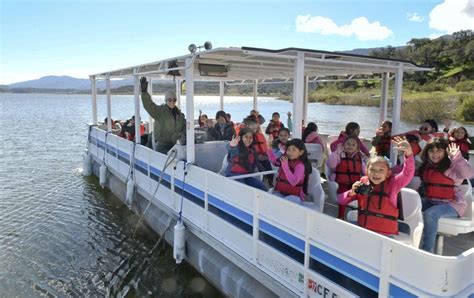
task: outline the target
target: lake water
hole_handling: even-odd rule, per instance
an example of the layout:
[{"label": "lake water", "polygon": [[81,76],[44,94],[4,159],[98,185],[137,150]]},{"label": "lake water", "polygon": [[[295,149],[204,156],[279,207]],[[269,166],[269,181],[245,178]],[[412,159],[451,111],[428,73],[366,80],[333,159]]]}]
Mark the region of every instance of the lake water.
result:
[{"label": "lake water", "polygon": [[[145,226],[141,227],[135,238],[131,237],[138,218],[107,190],[101,190],[95,177],[84,179],[81,174],[82,158],[86,143],[86,123],[91,121],[91,100],[89,95],[13,94],[0,94],[1,116],[0,128],[2,144],[0,150],[0,296],[112,296],[119,295],[172,297],[176,296],[209,297],[221,296],[219,292],[187,264],[175,265],[170,247],[162,243],[152,250],[159,236]],[[378,108],[335,106],[313,103],[308,106],[308,119],[316,122],[323,133],[337,134],[348,121],[356,121],[362,126],[361,135],[370,138],[378,124]],[[252,99],[248,97],[230,97],[225,99],[225,110],[232,114],[233,119],[238,121],[247,115],[252,106]],[[117,96],[112,97],[112,118],[117,119],[130,118],[134,112],[133,96]],[[267,98],[260,98],[258,110],[269,120],[273,111],[279,111],[284,121],[291,106],[288,102]],[[196,96],[196,117],[199,109],[213,118],[218,106],[218,97]],[[106,105],[105,96],[98,96],[98,119],[106,118]],[[416,128],[416,124],[401,123],[405,130]],[[162,102],[163,97],[156,96],[157,102]],[[472,133],[473,127],[467,126]]]}]

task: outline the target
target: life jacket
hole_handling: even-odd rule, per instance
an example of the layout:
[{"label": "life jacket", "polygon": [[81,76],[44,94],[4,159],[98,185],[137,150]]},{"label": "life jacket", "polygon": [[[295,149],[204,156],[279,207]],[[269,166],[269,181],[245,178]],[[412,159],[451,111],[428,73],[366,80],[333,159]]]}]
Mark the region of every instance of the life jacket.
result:
[{"label": "life jacket", "polygon": [[267,149],[267,145],[266,140],[264,134],[259,131],[258,132],[254,134],[254,142],[256,153],[259,155],[266,155]]},{"label": "life jacket", "polygon": [[391,139],[390,135],[386,135],[384,134],[381,138],[378,144],[375,146],[377,154],[381,156],[383,156],[390,157],[390,153]]},{"label": "life jacket", "polygon": [[[304,182],[304,178],[301,182],[300,180],[297,185],[293,186],[289,183],[287,179],[283,169],[280,166],[276,180],[275,190],[276,190],[283,194],[288,195],[294,195],[299,197],[303,188]],[[298,164],[302,164],[302,161],[298,160],[288,160],[289,169],[293,172],[294,172],[294,170]]]},{"label": "life jacket", "polygon": [[388,235],[398,234],[398,219],[399,211],[397,207],[393,206],[390,202],[389,196],[386,191],[384,186],[385,182],[381,183],[381,184],[374,186],[371,192],[367,195],[357,194],[358,204],[358,225],[375,232]]},{"label": "life jacket", "polygon": [[429,199],[437,199],[441,200],[450,201],[455,200],[455,192],[454,188],[455,186],[453,180],[449,178],[439,171],[429,166],[427,166],[423,172],[421,178],[424,183],[426,191],[426,197]]},{"label": "life jacket", "polygon": [[335,182],[337,182],[339,186],[337,193],[339,194],[351,189],[353,184],[360,179],[363,174],[362,165],[362,160],[361,155],[358,151],[353,157],[341,157],[340,163],[337,166],[334,173],[336,174]]},{"label": "life jacket", "polygon": [[[234,173],[243,174],[247,174],[249,173],[249,169],[248,169],[241,163],[240,158],[238,153],[236,156],[235,156],[231,159],[229,161],[231,164],[229,172]],[[248,148],[248,157],[248,161],[249,165],[254,165],[255,163],[255,153],[253,149]]]},{"label": "life jacket", "polygon": [[272,119],[269,125],[270,128],[276,128],[276,130],[274,130],[270,133],[273,137],[274,139],[278,138],[279,132],[280,130],[283,126],[282,122],[279,121],[275,123]]},{"label": "life jacket", "polygon": [[144,124],[140,124],[140,134],[142,137],[145,133],[145,131],[146,129]]},{"label": "life jacket", "polygon": [[[442,132],[438,132],[422,135],[419,132],[419,130],[414,130],[403,134],[395,135],[397,136],[412,135],[417,136],[418,138],[423,140],[427,142],[433,138],[437,137],[440,138],[446,138],[446,135]],[[422,150],[421,146],[419,145],[418,141],[410,141],[409,139],[409,144],[411,145],[413,153],[414,156],[418,155]],[[393,138],[396,136],[391,137]]]},{"label": "life jacket", "polygon": [[469,156],[469,147],[470,145],[467,139],[462,139],[460,140],[456,139],[452,141],[449,143],[454,143],[459,146],[459,150],[461,151],[462,156],[466,158],[467,157]]}]

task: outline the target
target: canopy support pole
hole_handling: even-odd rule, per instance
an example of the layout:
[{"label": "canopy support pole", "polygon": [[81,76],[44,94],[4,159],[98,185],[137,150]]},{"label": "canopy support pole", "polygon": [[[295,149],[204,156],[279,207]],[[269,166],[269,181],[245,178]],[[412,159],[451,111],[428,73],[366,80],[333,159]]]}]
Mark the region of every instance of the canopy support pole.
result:
[{"label": "canopy support pole", "polygon": [[254,80],[253,85],[253,109],[257,111],[257,97],[258,81],[256,80]]},{"label": "canopy support pole", "polygon": [[303,109],[304,103],[304,86],[305,80],[304,76],[305,62],[305,56],[303,52],[299,52],[294,64],[294,71],[293,94],[293,117],[294,121],[293,126],[292,138],[301,138],[302,134]]},{"label": "canopy support pole", "polygon": [[91,85],[92,103],[92,123],[93,125],[97,125],[97,95],[96,80],[95,76],[90,76]]},{"label": "canopy support pole", "polygon": [[307,125],[308,121],[307,117],[308,101],[308,97],[309,77],[305,76],[304,79],[304,103],[303,114],[303,118],[304,122],[303,125]]},{"label": "canopy support pole", "polygon": [[387,72],[382,74],[382,75],[381,98],[380,103],[379,124],[382,124],[387,118],[388,95],[389,87],[389,73],[387,73]]},{"label": "canopy support pole", "polygon": [[141,144],[140,123],[141,125],[140,110],[140,98],[139,94],[140,88],[139,76],[138,75],[134,75],[134,89],[135,119],[135,143],[137,144]]},{"label": "canopy support pole", "polygon": [[[392,135],[400,134],[400,126],[401,104],[402,95],[403,73],[403,66],[400,64],[397,70],[396,70],[394,95],[392,113]],[[392,143],[391,150],[391,156],[390,154],[392,164],[396,163],[396,156],[393,144]]]},{"label": "canopy support pole", "polygon": [[181,109],[181,80],[177,79],[176,80],[176,91],[177,103],[176,103],[178,108]]},{"label": "canopy support pole", "polygon": [[186,60],[185,77],[187,86],[186,87],[186,158],[188,163],[193,163],[195,159],[194,129],[194,67],[193,58],[187,58]]},{"label": "canopy support pole", "polygon": [[107,111],[107,131],[110,132],[112,131],[111,105],[111,90],[110,77],[107,77],[106,80],[106,93]]},{"label": "canopy support pole", "polygon": [[219,105],[219,110],[224,110],[224,101],[223,103],[224,97],[224,81],[220,81],[219,84],[219,94],[220,98]]}]

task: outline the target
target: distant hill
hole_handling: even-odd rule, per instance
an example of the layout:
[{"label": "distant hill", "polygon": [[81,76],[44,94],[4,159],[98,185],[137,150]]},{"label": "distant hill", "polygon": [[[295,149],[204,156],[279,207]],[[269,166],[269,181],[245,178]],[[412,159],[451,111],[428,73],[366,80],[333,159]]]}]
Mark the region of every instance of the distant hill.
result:
[{"label": "distant hill", "polygon": [[[89,79],[84,79],[76,78],[63,75],[65,76],[46,76],[39,79],[15,83],[8,85],[9,89],[26,89],[30,88],[37,89],[65,89],[86,90],[90,90],[91,84]],[[133,85],[133,79],[111,80],[111,88],[116,88],[129,85]],[[105,81],[97,81],[97,89],[105,89]]]}]

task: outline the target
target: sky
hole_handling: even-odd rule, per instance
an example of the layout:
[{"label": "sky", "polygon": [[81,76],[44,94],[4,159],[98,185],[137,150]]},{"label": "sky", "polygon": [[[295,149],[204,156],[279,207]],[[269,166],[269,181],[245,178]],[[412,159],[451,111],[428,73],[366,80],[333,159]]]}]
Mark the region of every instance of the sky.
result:
[{"label": "sky", "polygon": [[112,70],[187,54],[188,44],[202,45],[206,41],[211,41],[214,48],[247,46],[274,49],[294,47],[333,51],[348,50],[362,48],[405,45],[411,38],[436,37],[461,30],[474,30],[474,0],[316,0],[286,0],[183,1],[105,0],[58,0],[54,1],[38,0],[0,0],[0,85],[35,79],[48,75],[67,75],[85,79],[91,74]]}]

